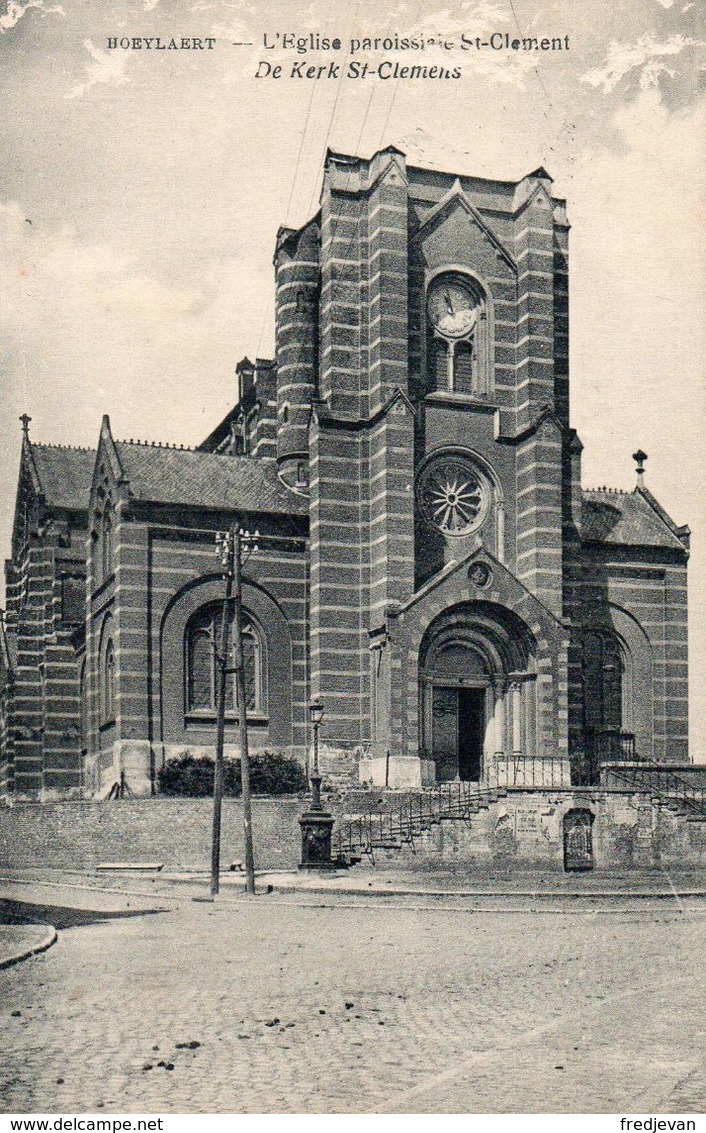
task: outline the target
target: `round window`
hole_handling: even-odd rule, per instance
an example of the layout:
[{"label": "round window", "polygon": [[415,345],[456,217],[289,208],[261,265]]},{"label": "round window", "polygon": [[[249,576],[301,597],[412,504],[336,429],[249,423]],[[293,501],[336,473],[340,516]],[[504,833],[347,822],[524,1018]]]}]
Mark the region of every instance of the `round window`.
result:
[{"label": "round window", "polygon": [[486,517],[490,501],[489,486],[472,461],[460,454],[448,454],[432,460],[422,470],[417,481],[417,496],[420,508],[426,521],[446,535],[463,536],[478,528]]}]

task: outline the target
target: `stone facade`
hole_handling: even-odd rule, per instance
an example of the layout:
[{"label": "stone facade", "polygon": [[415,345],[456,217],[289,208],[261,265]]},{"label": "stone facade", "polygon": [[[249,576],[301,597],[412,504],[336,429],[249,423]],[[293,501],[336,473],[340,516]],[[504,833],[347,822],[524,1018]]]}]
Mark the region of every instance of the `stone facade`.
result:
[{"label": "stone facade", "polygon": [[[687,761],[686,573],[689,529],[676,526],[643,484],[644,454],[638,454],[638,483],[633,493],[581,489],[581,442],[569,419],[567,215],[543,168],[512,184],[416,168],[392,146],[368,159],[328,153],[319,211],[301,230],[281,229],[275,242],[276,358],[238,364],[238,402],[195,451],[115,440],[105,418],[96,451],[76,461],[66,449],[60,489],[51,500],[35,466],[49,450],[25,437],[3,644],[3,787],[6,797],[44,797],[56,790],[102,796],[122,779],[134,794],[152,792],[161,761],[175,753],[212,747],[215,721],[209,660],[223,584],[213,542],[235,520],[261,537],[243,569],[249,649],[249,715],[253,745],[307,756],[307,702],[323,701],[322,770],[330,779],[412,789],[455,778],[555,788],[596,784],[601,761],[634,756],[678,765]],[[85,618],[78,627],[61,620],[62,579],[87,577]],[[237,745],[237,713],[231,700],[226,725],[227,744]],[[70,498],[69,483],[79,478],[82,498]]]},{"label": "stone facade", "polygon": [[24,433],[11,557],[6,566],[6,608],[0,633],[0,678],[2,702],[0,785],[3,797],[55,798],[82,793],[84,741],[80,689],[84,661],[84,635],[86,592],[86,546],[88,490],[95,453],[90,450],[33,445]]}]

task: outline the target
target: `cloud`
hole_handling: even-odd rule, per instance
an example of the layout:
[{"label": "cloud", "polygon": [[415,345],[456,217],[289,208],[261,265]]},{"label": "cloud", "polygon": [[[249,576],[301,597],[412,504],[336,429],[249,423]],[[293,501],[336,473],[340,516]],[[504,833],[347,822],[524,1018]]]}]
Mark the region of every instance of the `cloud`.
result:
[{"label": "cloud", "polygon": [[65,99],[72,99],[82,97],[95,85],[105,83],[115,86],[126,84],[129,80],[125,72],[130,52],[103,51],[96,47],[90,39],[85,39],[84,46],[94,61],[86,64],[86,80],[78,84],[65,94]]},{"label": "cloud", "polygon": [[24,4],[19,0],[9,0],[6,13],[0,16],[0,32],[4,33],[14,28],[29,9],[36,9],[43,17],[52,14],[65,16],[64,10],[59,3],[48,7],[43,0],[27,0]]},{"label": "cloud", "polygon": [[196,290],[169,287],[154,279],[143,275],[134,275],[128,278],[122,279],[99,292],[96,297],[97,302],[101,304],[106,312],[122,313],[131,318],[140,318],[144,321],[160,322],[166,319],[178,318],[194,313],[202,304],[202,294]]},{"label": "cloud", "polygon": [[612,41],[609,46],[606,60],[602,67],[592,69],[581,76],[581,81],[602,89],[607,94],[611,93],[625,76],[636,70],[640,71],[640,87],[644,90],[657,85],[660,73],[675,73],[660,60],[666,57],[675,57],[689,47],[704,46],[701,42],[682,35],[673,35],[663,42],[656,41],[653,34],[649,32],[642,36],[633,45]]},{"label": "cloud", "polygon": [[157,323],[173,324],[201,310],[205,302],[204,291],[163,282],[140,270],[136,256],[124,250],[118,242],[87,243],[69,225],[50,232],[29,224],[21,207],[16,201],[0,205],[0,321],[5,335],[24,334],[34,325],[51,326],[57,340],[62,336],[56,328],[71,325],[73,342],[80,339],[79,328],[99,336],[108,326],[127,332],[132,328],[145,330]]}]

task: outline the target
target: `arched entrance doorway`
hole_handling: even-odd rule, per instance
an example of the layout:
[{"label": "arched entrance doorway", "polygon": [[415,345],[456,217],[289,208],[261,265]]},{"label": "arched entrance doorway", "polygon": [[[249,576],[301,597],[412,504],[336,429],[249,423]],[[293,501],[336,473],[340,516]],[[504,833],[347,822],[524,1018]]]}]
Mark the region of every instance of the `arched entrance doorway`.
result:
[{"label": "arched entrance doorway", "polygon": [[488,757],[504,754],[520,759],[533,756],[536,744],[536,723],[534,641],[528,628],[513,612],[492,602],[461,603],[438,616],[425,632],[420,651],[420,696],[421,746],[425,758],[434,761],[437,782],[459,780],[479,781],[485,773]]}]

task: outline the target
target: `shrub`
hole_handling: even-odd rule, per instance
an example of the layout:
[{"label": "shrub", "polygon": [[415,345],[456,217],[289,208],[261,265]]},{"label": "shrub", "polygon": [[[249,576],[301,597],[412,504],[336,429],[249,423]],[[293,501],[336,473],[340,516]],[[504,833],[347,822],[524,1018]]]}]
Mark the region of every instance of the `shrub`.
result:
[{"label": "shrub", "polygon": [[[280,753],[262,752],[254,755],[250,760],[251,788],[254,793],[277,795],[295,793],[307,789],[307,783],[303,768],[296,760]],[[237,771],[238,785],[240,787],[240,760],[233,763]]]},{"label": "shrub", "polygon": [[[213,795],[214,775],[214,760],[209,757],[196,757],[187,751],[177,757],[168,760],[158,774],[158,792],[169,797],[207,797]],[[295,759],[276,752],[259,752],[250,757],[250,771],[251,789],[254,794],[285,795],[305,790],[307,786],[303,769]],[[241,793],[241,773],[240,760],[224,760],[224,797],[238,797]]]},{"label": "shrub", "polygon": [[172,797],[201,797],[213,794],[214,764],[212,759],[195,757],[187,751],[180,756],[168,760],[158,773],[157,785],[159,793]]}]

